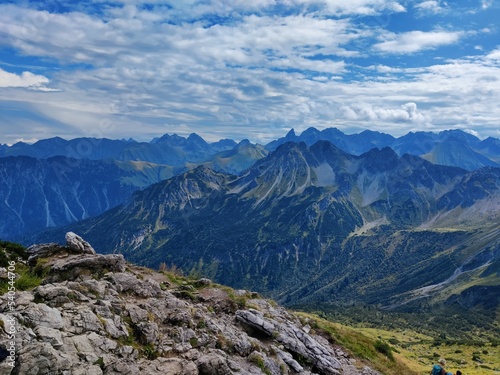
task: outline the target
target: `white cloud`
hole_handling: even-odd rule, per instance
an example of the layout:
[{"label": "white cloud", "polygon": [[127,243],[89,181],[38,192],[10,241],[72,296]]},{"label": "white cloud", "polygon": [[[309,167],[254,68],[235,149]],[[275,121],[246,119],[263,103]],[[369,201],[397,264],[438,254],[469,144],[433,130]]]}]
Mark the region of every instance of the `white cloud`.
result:
[{"label": "white cloud", "polygon": [[28,71],[25,71],[18,75],[18,74],[8,72],[0,68],[0,87],[6,88],[8,87],[27,88],[31,90],[50,92],[59,90],[46,87],[46,86],[50,81],[46,76],[40,75],[35,74]]},{"label": "white cloud", "polygon": [[412,31],[407,33],[395,34],[389,34],[385,36],[385,41],[375,44],[374,48],[382,52],[401,54],[407,54],[435,48],[456,43],[466,34],[461,31],[452,32],[440,31],[425,32],[421,31]]},{"label": "white cloud", "polygon": [[[445,12],[447,10],[441,5],[440,1],[432,0],[427,0],[415,5],[416,6],[414,7],[423,12],[437,14]],[[444,3],[445,7],[448,4]]]},{"label": "white cloud", "polygon": [[325,0],[328,9],[331,13],[354,15],[352,14],[363,15],[376,15],[383,11],[396,12],[403,12],[407,9],[397,1],[377,0]]},{"label": "white cloud", "polygon": [[488,9],[493,4],[493,0],[481,0],[481,6],[483,10],[486,9]]},{"label": "white cloud", "polygon": [[[453,127],[490,129],[480,134],[495,134],[498,125],[500,93],[492,77],[500,77],[498,64],[500,52],[477,40],[488,52],[474,51],[475,57],[440,61],[423,58],[421,63],[403,55],[457,43],[472,33],[464,31],[415,31],[399,34],[383,31],[393,25],[370,27],[359,22],[377,17],[354,17],[358,15],[384,16],[403,11],[405,2],[374,0],[340,0],[183,1],[173,2],[174,8],[161,7],[159,0],[148,1],[159,9],[138,6],[141,1],[129,0],[123,8],[109,5],[99,13],[70,12],[57,14],[0,4],[0,43],[39,60],[51,59],[60,65],[50,75],[50,86],[56,86],[64,92],[47,95],[38,91],[49,90],[45,76],[10,76],[37,90],[16,89],[12,86],[0,92],[0,100],[10,100],[25,104],[18,112],[34,113],[32,117],[14,121],[8,109],[0,112],[0,127],[23,122],[25,134],[10,134],[12,139],[35,136],[41,139],[49,135],[80,135],[99,132],[101,123],[113,124],[102,129],[103,136],[120,138],[124,136],[146,141],[164,132],[196,132],[210,139],[218,137],[247,138],[255,136],[262,142],[283,135],[283,129],[336,126],[345,130],[353,125],[401,135],[412,129],[436,129]],[[275,4],[297,7],[286,15],[271,14]],[[196,19],[210,13],[222,16],[223,21],[213,25],[207,18]],[[383,39],[374,40],[374,31],[382,31]]]},{"label": "white cloud", "polygon": [[345,105],[340,107],[340,112],[347,120],[358,120],[390,122],[404,122],[425,123],[430,122],[429,118],[417,110],[417,104],[413,102],[409,102],[400,106],[400,108],[389,108],[374,106],[369,103],[354,103],[350,105]]},{"label": "white cloud", "polygon": [[498,48],[494,50],[487,55],[486,54],[486,59],[489,60],[500,60],[500,48]]},{"label": "white cloud", "polygon": [[476,131],[472,129],[464,129],[464,132],[468,133],[475,136],[475,137],[480,138],[481,138],[479,133]]}]

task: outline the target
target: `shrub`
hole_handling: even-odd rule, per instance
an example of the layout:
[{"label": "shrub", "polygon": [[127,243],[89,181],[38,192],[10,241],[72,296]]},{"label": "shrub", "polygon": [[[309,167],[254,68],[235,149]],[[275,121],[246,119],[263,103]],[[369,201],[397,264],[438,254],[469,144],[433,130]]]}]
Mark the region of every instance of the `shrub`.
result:
[{"label": "shrub", "polygon": [[380,340],[377,340],[374,345],[376,350],[380,353],[383,354],[391,360],[392,360],[393,362],[394,358],[392,351],[392,348],[387,343]]}]

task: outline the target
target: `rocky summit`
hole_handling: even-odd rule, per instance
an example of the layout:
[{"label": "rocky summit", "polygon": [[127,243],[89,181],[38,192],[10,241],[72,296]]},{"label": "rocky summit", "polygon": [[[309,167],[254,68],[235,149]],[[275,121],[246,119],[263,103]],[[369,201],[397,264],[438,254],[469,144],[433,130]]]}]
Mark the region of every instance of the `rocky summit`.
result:
[{"label": "rocky summit", "polygon": [[[89,244],[74,233],[68,233],[66,247],[54,243],[31,246],[28,250],[29,258],[25,260],[17,259],[17,267],[30,267],[31,274],[40,276],[41,282],[34,288],[16,292],[13,300],[7,292],[0,297],[0,374],[69,374],[73,375],[124,374],[172,375],[287,374],[363,374],[370,375],[378,373],[350,356],[328,337],[312,330],[308,319],[286,310],[252,292],[232,289],[215,284],[209,279],[194,280],[176,276],[175,272],[157,272],[127,263],[119,254],[98,255]],[[10,340],[15,340],[11,347],[1,346]]]}]

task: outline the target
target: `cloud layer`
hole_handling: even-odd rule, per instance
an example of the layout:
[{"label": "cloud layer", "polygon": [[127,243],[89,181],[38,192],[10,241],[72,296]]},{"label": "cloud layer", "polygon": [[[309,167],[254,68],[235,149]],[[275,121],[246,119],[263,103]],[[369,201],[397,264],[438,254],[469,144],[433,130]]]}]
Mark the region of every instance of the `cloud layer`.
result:
[{"label": "cloud layer", "polygon": [[[398,135],[417,130],[438,130],[452,127],[476,130],[481,136],[498,135],[500,89],[497,80],[500,75],[499,46],[492,42],[498,35],[494,24],[484,20],[478,30],[476,16],[487,11],[493,21],[497,8],[486,1],[470,9],[470,24],[454,17],[451,3],[432,1],[338,0],[177,1],[128,1],[63,3],[54,0],[36,8],[26,5],[0,4],[0,44],[9,58],[0,70],[0,99],[14,103],[17,110],[0,109],[1,144],[17,139],[58,135],[70,138],[83,135],[107,136],[112,138],[131,137],[145,141],[164,133],[197,133],[211,140],[227,137],[265,142],[282,135],[291,127],[300,130],[312,126],[320,128],[335,126],[347,132],[368,128]],[[32,68],[23,67],[28,59]]]}]

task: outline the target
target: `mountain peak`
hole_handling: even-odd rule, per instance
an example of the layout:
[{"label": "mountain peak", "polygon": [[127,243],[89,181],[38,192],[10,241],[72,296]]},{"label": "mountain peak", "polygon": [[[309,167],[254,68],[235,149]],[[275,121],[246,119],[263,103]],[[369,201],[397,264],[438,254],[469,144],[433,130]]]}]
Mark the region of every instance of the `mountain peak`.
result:
[{"label": "mountain peak", "polygon": [[251,143],[248,139],[244,139],[240,141],[237,146],[240,147],[250,145]]},{"label": "mountain peak", "polygon": [[192,141],[196,142],[205,143],[205,144],[207,143],[202,137],[195,133],[191,133],[188,137],[188,141]]},{"label": "mountain peak", "polygon": [[310,127],[306,129],[301,135],[306,136],[317,135],[321,132],[319,130],[313,127]]},{"label": "mountain peak", "polygon": [[393,169],[397,166],[399,159],[398,155],[392,148],[388,147],[383,147],[382,149],[374,148],[359,157],[364,161],[364,166],[370,171],[384,171],[388,170]]},{"label": "mountain peak", "polygon": [[294,139],[296,138],[296,134],[294,128],[291,128],[293,129],[289,129],[291,130],[286,134],[285,139]]}]

